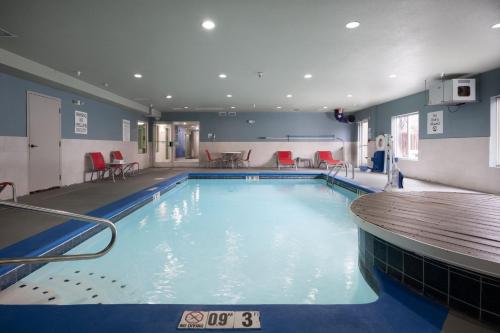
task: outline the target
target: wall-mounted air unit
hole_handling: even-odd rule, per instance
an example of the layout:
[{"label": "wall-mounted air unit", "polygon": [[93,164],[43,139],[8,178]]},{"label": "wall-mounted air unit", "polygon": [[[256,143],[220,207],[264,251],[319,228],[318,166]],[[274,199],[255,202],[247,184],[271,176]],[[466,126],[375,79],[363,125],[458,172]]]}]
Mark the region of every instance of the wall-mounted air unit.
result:
[{"label": "wall-mounted air unit", "polygon": [[448,80],[440,80],[432,81],[429,86],[428,105],[457,105],[459,104],[476,102],[476,83],[475,79],[452,79]]}]

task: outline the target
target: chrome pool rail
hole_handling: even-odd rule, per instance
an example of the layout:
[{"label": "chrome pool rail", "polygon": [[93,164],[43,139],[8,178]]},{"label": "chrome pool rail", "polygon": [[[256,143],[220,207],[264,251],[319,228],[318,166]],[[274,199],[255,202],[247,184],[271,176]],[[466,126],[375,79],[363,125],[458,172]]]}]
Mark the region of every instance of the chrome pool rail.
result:
[{"label": "chrome pool rail", "polygon": [[[344,168],[345,168],[346,178],[348,175],[348,168],[351,167],[352,173],[352,177],[350,178],[354,179],[354,166],[348,162],[342,162],[342,163],[334,165],[327,175],[326,180],[327,185],[332,185],[333,188],[335,182],[335,178],[340,171]],[[332,175],[333,172],[333,177]]]},{"label": "chrome pool rail", "polygon": [[82,260],[98,258],[109,252],[115,243],[117,231],[115,225],[109,219],[100,218],[58,210],[13,202],[0,201],[0,206],[29,211],[37,213],[59,216],[69,217],[73,219],[90,222],[93,222],[100,225],[103,225],[111,230],[111,239],[105,248],[98,252],[85,254],[63,255],[32,257],[22,257],[0,258],[0,265],[11,264],[21,264],[42,263],[62,261]]}]

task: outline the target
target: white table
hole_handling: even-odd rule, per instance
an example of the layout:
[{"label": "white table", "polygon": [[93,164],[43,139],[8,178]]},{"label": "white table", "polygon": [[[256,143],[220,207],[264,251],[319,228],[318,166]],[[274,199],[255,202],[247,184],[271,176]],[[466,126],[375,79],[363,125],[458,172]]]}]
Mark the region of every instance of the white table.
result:
[{"label": "white table", "polygon": [[221,154],[223,162],[230,162],[231,168],[234,168],[235,166],[235,161],[242,156],[242,152],[240,151],[229,151],[225,152],[222,152]]}]

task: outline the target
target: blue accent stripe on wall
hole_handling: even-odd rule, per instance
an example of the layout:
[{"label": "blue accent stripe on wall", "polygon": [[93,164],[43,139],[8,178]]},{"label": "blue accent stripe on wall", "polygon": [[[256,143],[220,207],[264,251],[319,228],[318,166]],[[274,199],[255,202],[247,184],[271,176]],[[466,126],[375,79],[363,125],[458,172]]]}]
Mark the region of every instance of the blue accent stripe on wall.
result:
[{"label": "blue accent stripe on wall", "polygon": [[[117,106],[102,102],[67,91],[62,90],[38,83],[23,79],[4,73],[0,73],[0,136],[27,136],[26,129],[26,123],[27,113],[26,109],[27,91],[32,91],[61,99],[62,103],[62,132],[62,138],[69,139],[122,140],[122,119],[128,119],[131,123],[131,141],[137,141],[137,121],[146,119],[143,113],[123,109]],[[88,135],[83,135],[74,133],[74,110],[88,112]],[[76,99],[83,101],[84,106],[76,106],[71,102]]]},{"label": "blue accent stripe on wall", "polygon": [[[185,112],[162,112],[162,120],[167,121],[200,121],[200,142],[207,142],[211,141],[208,137],[208,133],[216,133],[216,141],[242,142],[265,141],[259,137],[283,137],[288,135],[311,136],[322,136],[335,134],[337,136],[347,141],[355,140],[356,125],[341,123],[335,120],[332,112],[237,112],[237,117],[219,117],[218,112],[195,112],[187,111]],[[246,120],[255,120],[255,124],[249,124]]]}]

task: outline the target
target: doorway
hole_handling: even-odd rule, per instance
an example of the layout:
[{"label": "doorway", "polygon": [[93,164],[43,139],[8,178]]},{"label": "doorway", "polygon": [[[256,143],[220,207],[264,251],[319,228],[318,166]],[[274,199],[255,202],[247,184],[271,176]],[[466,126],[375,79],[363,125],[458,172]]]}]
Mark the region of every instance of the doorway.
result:
[{"label": "doorway", "polygon": [[368,140],[369,134],[368,119],[365,119],[358,123],[358,166],[367,166],[369,157],[368,156]]},{"label": "doorway", "polygon": [[172,138],[172,124],[166,123],[154,123],[153,141],[154,157],[154,161],[153,165],[156,167],[171,167],[173,158],[172,157],[172,149],[173,145]]},{"label": "doorway", "polygon": [[193,121],[188,121],[186,122],[173,122],[174,136],[174,144],[175,148],[174,153],[174,166],[199,166],[199,122]]},{"label": "doorway", "polygon": [[29,168],[28,175],[29,191],[32,192],[61,186],[61,166],[60,149],[61,127],[61,100],[53,97],[47,96],[33,92],[27,92],[27,131],[29,139]]}]

